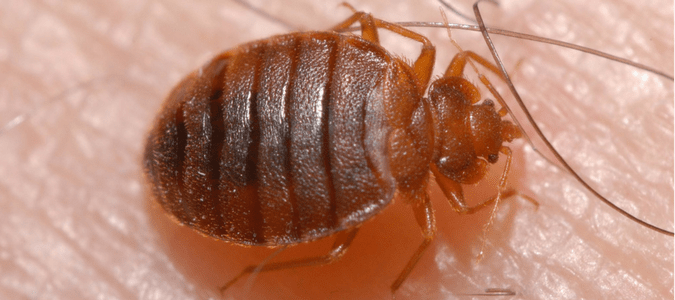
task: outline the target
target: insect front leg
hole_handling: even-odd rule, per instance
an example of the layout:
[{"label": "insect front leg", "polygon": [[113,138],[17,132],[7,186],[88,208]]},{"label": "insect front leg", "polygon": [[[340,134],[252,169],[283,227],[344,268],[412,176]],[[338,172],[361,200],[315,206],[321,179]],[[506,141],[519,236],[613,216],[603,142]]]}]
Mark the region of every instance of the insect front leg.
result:
[{"label": "insect front leg", "polygon": [[502,173],[498,187],[498,194],[474,206],[469,206],[465,200],[461,184],[450,179],[441,174],[436,167],[432,165],[431,168],[437,183],[443,192],[450,205],[457,213],[464,214],[473,214],[489,206],[499,199],[507,198],[515,194],[515,192],[511,190],[506,190],[506,181],[508,173],[510,169],[511,155],[510,150],[507,146],[503,148],[509,149],[509,154],[507,154],[507,163]]}]

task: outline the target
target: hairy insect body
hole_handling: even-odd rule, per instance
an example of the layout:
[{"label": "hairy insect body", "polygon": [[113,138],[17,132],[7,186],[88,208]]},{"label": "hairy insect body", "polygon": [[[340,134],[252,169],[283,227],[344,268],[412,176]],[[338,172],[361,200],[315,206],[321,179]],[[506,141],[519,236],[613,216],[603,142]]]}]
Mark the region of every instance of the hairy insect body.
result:
[{"label": "hairy insect body", "polygon": [[238,244],[277,246],[312,241],[360,224],[382,210],[392,199],[397,189],[406,198],[424,197],[434,142],[432,112],[423,94],[426,87],[420,85],[411,67],[379,46],[354,36],[328,32],[309,32],[283,35],[243,45],[219,55],[201,69],[185,78],[170,94],[151,132],[145,152],[145,167],[155,195],[162,207],[183,223],[213,237]]}]

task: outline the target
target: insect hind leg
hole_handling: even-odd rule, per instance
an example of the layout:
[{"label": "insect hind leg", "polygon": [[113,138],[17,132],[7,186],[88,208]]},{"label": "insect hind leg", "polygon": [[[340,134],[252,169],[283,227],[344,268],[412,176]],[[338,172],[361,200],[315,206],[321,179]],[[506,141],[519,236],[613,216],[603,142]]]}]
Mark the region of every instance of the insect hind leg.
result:
[{"label": "insect hind leg", "polygon": [[284,261],[267,264],[250,265],[245,268],[236,276],[219,289],[221,294],[239,280],[246,275],[254,273],[271,271],[296,268],[301,267],[313,266],[329,264],[337,261],[344,256],[355,237],[358,230],[358,228],[354,228],[337,233],[335,241],[328,254],[321,256],[303,258],[295,260]]},{"label": "insect hind leg", "polygon": [[427,193],[424,193],[424,198],[419,201],[413,201],[413,210],[417,222],[421,229],[424,238],[423,242],[419,245],[417,250],[409,260],[405,267],[391,286],[391,291],[393,295],[402,284],[412,271],[425,251],[436,236],[436,225],[434,212],[431,203],[430,199]]}]

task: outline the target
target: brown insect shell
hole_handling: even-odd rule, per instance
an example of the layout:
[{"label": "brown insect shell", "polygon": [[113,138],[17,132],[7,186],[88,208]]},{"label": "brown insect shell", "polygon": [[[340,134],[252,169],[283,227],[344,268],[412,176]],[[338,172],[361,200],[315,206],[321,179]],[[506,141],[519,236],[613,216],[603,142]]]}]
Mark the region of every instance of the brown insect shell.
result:
[{"label": "brown insect shell", "polygon": [[146,176],[151,183],[155,197],[162,207],[180,222],[212,237],[243,245],[286,245],[312,241],[361,224],[390,203],[396,190],[405,198],[423,197],[426,191],[434,139],[430,107],[423,97],[424,87],[420,85],[411,67],[382,48],[357,36],[326,32],[304,32],[277,36],[243,45],[223,53],[181,81],[169,95],[148,137],[144,157]]}]

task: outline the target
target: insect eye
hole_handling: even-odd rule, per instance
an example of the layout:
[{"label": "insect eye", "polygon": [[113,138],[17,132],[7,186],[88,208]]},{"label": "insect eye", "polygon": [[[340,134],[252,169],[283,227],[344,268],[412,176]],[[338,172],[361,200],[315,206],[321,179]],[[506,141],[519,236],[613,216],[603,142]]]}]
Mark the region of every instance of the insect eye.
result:
[{"label": "insect eye", "polygon": [[488,157],[488,162],[492,163],[493,164],[497,162],[499,157],[498,154],[490,154]]}]

